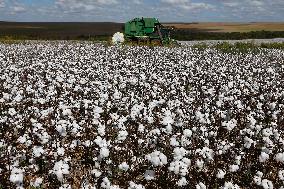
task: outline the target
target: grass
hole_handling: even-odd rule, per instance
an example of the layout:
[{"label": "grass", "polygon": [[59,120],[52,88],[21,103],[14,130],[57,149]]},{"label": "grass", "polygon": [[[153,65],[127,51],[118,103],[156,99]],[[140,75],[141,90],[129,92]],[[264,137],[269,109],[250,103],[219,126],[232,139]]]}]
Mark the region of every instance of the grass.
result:
[{"label": "grass", "polygon": [[243,42],[238,42],[233,44],[226,42],[221,42],[223,43],[218,43],[214,45],[211,46],[204,43],[201,43],[193,45],[192,48],[200,50],[204,50],[208,48],[214,48],[221,52],[226,53],[238,54],[239,53],[258,53],[262,50],[260,49],[277,49],[282,50],[284,49],[284,45],[283,41],[282,43],[273,42],[275,43],[265,43],[257,44],[250,42],[245,43]]},{"label": "grass", "polygon": [[198,23],[180,23],[172,24],[170,23],[165,25],[174,27],[177,29],[190,29],[202,31],[217,32],[243,32],[260,31],[269,29],[269,31],[284,31],[284,23],[280,22],[260,22],[250,23],[226,22],[202,22]]}]

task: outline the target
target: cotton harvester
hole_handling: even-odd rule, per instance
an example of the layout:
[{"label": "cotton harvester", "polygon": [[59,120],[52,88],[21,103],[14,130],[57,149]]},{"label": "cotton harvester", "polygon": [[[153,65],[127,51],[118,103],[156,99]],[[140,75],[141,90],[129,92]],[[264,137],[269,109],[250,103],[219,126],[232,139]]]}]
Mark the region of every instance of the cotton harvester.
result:
[{"label": "cotton harvester", "polygon": [[135,18],[125,23],[124,33],[124,37],[127,41],[131,42],[135,42],[139,43],[140,42],[153,43],[162,45],[166,45],[175,43],[175,41],[171,38],[170,33],[172,29],[168,27],[164,27],[156,18],[145,18],[141,17],[143,18]]}]

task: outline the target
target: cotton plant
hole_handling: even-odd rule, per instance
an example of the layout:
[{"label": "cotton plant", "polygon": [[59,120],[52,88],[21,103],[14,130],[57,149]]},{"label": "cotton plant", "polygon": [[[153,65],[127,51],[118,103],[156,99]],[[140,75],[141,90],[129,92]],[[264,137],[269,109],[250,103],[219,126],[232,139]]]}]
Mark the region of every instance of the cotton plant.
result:
[{"label": "cotton plant", "polygon": [[[187,45],[176,48],[114,45],[109,47],[99,43],[66,41],[28,41],[24,43],[10,44],[0,44],[0,129],[4,134],[0,136],[0,158],[3,165],[0,169],[0,185],[12,188],[31,186],[36,187],[49,186],[53,188],[68,188],[73,187],[69,177],[83,179],[85,188],[140,188],[168,186],[180,187],[211,188],[208,184],[219,179],[217,188],[247,188],[251,187],[272,188],[281,188],[283,177],[282,173],[284,140],[281,124],[284,110],[283,99],[284,92],[283,79],[283,50],[263,49],[258,53],[224,53],[210,47],[202,51]],[[261,164],[267,172],[252,172],[252,181],[249,185],[237,179],[244,177],[244,170],[255,163]],[[207,181],[187,178],[191,175],[198,179],[201,174],[207,174]],[[52,183],[42,175],[56,179]],[[228,178],[233,173],[234,179]]]}]

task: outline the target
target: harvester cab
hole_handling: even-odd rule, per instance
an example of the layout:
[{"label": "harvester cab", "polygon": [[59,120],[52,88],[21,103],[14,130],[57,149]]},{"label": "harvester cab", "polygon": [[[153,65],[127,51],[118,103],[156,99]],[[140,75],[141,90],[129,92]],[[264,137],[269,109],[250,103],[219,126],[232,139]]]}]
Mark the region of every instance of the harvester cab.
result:
[{"label": "harvester cab", "polygon": [[154,42],[158,42],[163,45],[168,44],[170,44],[172,40],[170,36],[171,28],[164,27],[156,18],[145,18],[141,17],[143,18],[135,18],[125,23],[125,30],[124,34],[127,40],[131,41],[131,42],[135,41],[137,42],[142,41],[146,41],[151,43]]}]

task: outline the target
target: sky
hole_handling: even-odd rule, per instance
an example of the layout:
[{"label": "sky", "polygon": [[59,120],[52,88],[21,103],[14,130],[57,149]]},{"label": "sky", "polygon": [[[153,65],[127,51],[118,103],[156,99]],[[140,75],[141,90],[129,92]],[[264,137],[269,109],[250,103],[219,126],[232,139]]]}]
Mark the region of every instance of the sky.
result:
[{"label": "sky", "polygon": [[262,22],[267,21],[280,22],[284,22],[284,0],[0,0],[0,21],[37,22],[100,22],[104,21],[111,22],[124,22],[135,17],[155,17],[164,22]]}]

